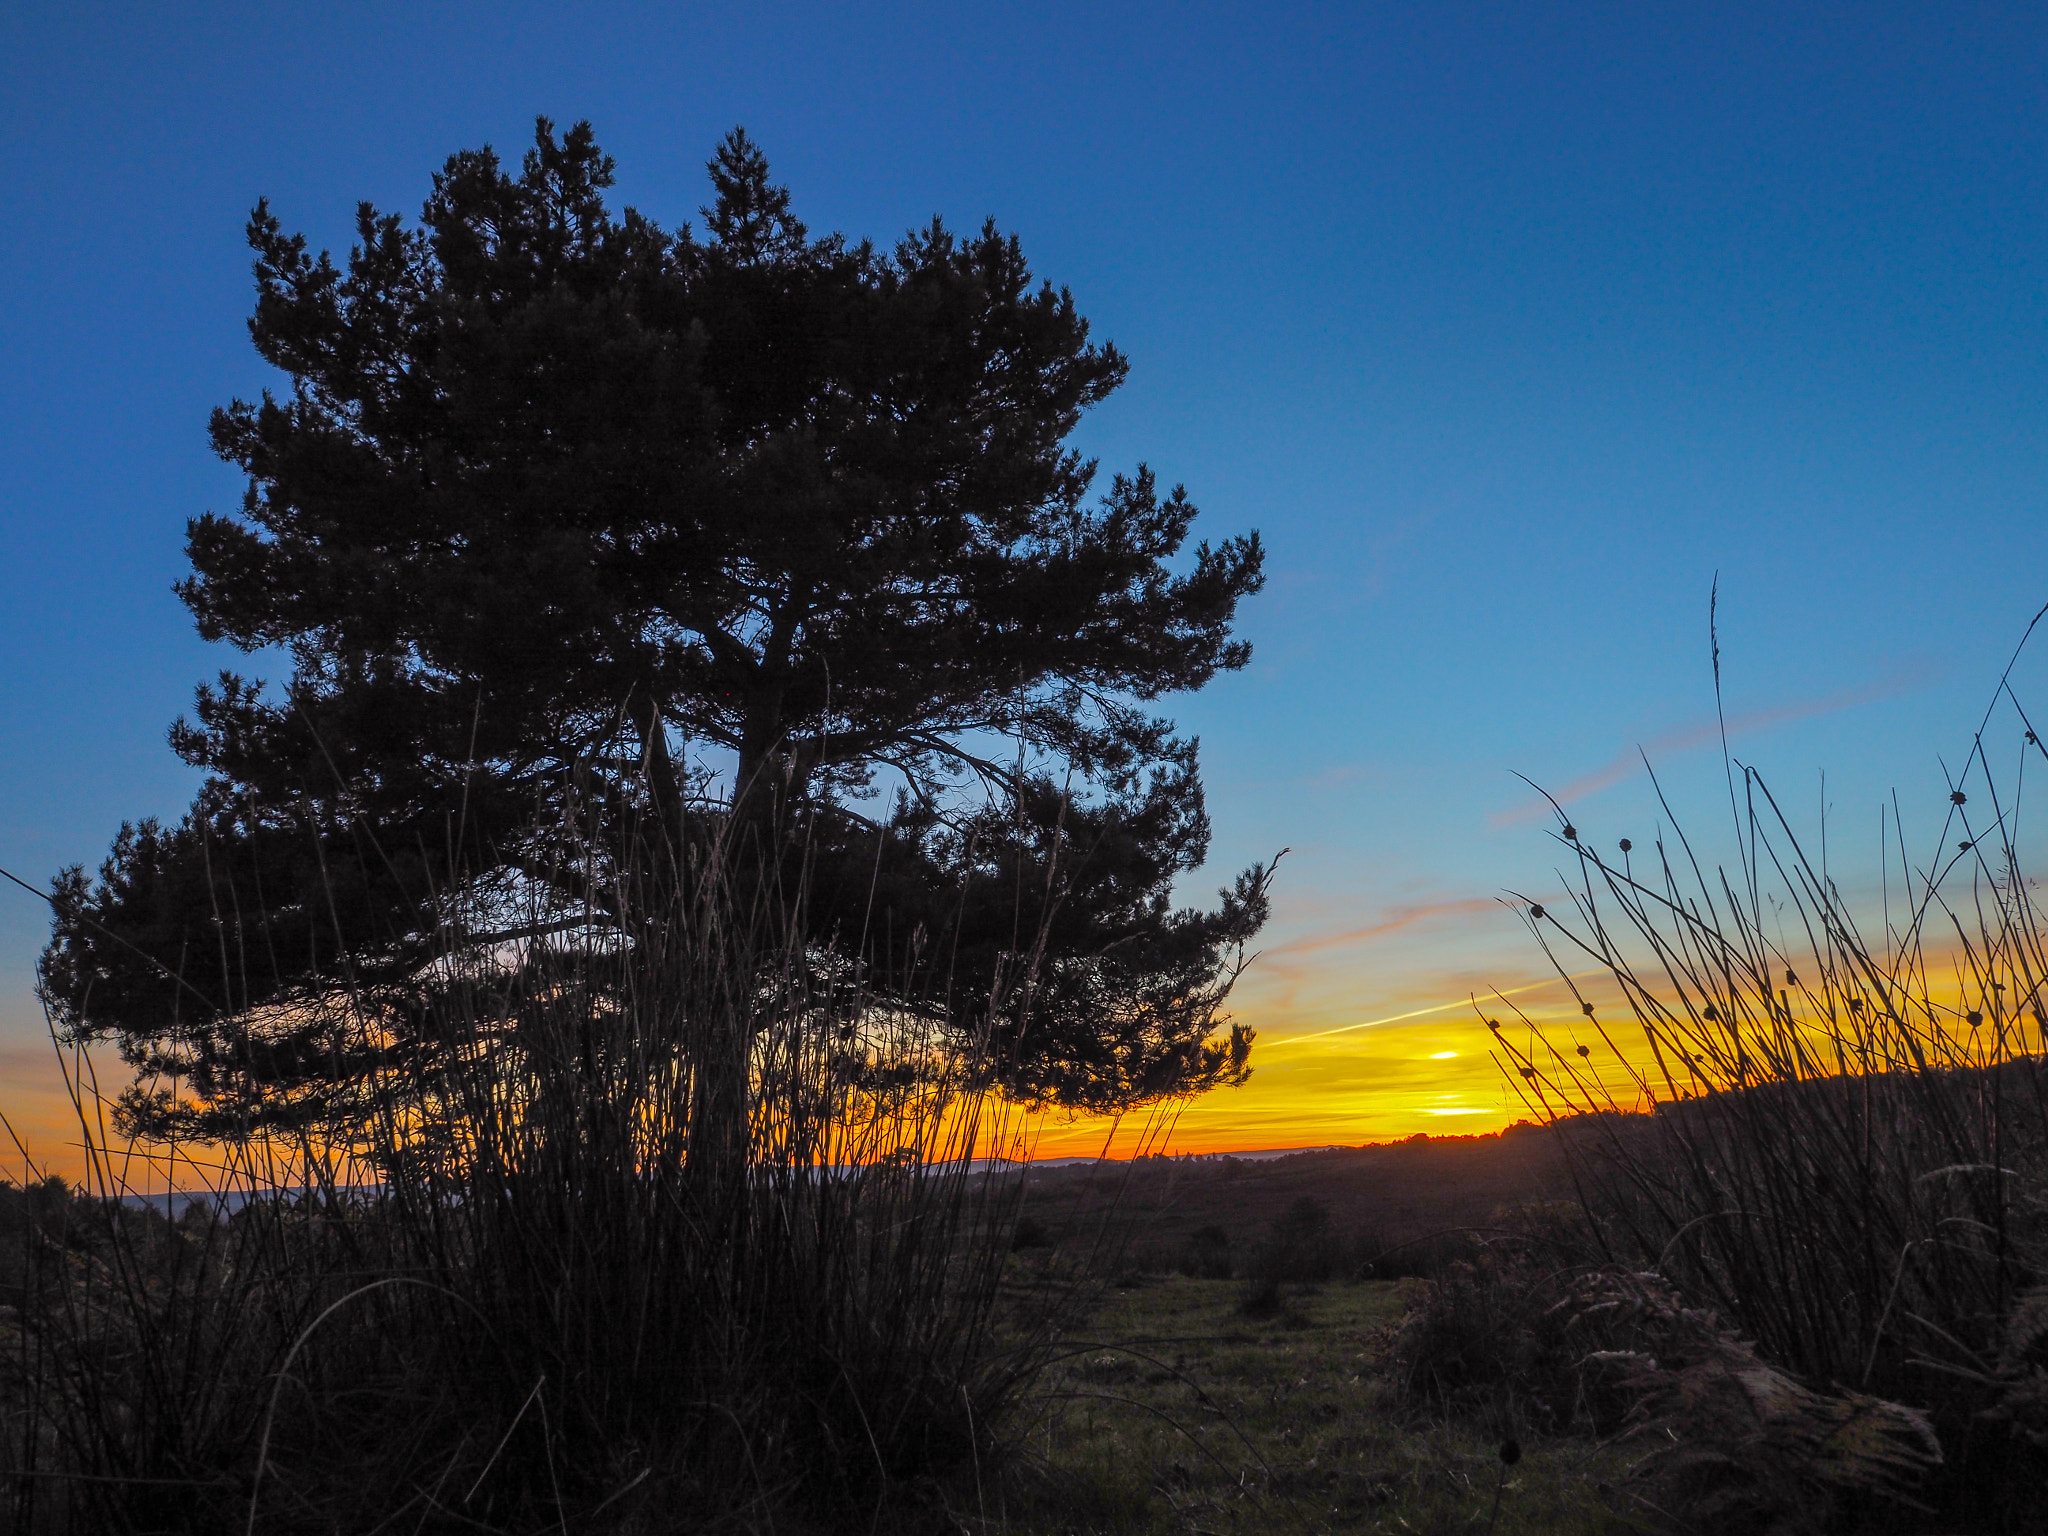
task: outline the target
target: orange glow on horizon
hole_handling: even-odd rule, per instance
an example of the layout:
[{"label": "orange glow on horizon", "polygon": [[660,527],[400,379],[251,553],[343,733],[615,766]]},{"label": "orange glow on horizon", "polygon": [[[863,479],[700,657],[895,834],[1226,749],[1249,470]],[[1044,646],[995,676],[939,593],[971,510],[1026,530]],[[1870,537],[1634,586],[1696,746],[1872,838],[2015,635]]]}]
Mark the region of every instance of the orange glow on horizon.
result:
[{"label": "orange glow on horizon", "polygon": [[[1260,1031],[1252,1055],[1252,1078],[1241,1088],[1216,1091],[1176,1107],[1164,1144],[1146,1149],[1185,1153],[1278,1150],[1392,1141],[1420,1132],[1435,1135],[1486,1134],[1532,1115],[1514,1088],[1471,996],[1459,995],[1344,1025],[1313,1018],[1265,1020],[1248,1007],[1239,1016]],[[1064,1120],[1049,1112],[1036,1118],[1034,1157],[1132,1156],[1140,1144],[1142,1115],[1120,1126],[1105,1118]],[[1525,998],[1525,1011],[1546,1028],[1568,1029],[1579,1016],[1566,983],[1552,976],[1501,990]],[[1636,1094],[1618,1067],[1609,1086],[1626,1102]]]},{"label": "orange glow on horizon", "polygon": [[[1418,903],[1367,927],[1277,945],[1244,980],[1235,1014],[1258,1032],[1246,1085],[1118,1119],[1006,1110],[992,1117],[981,1151],[1036,1158],[1129,1157],[1144,1151],[1207,1154],[1378,1143],[1415,1135],[1488,1134],[1537,1114],[1484,1018],[1500,1018],[1505,1039],[1534,1059],[1550,1061],[1544,1039],[1623,1108],[1644,1108],[1637,1078],[1648,1079],[1657,1098],[1669,1096],[1643,1030],[1609,973],[1536,974],[1525,936],[1503,922],[1477,933],[1476,913],[1501,911],[1497,900]],[[0,1050],[6,1090],[0,1110],[40,1170],[77,1180],[85,1172],[79,1124],[55,1053],[46,1045]],[[1406,978],[1367,993],[1354,978],[1368,969],[1354,947],[1400,931]],[[19,1181],[26,1171],[20,1146],[8,1145],[0,1175]],[[163,1175],[144,1157],[134,1164],[137,1188]],[[1581,1012],[1580,998],[1595,1005],[1593,1018]]]}]

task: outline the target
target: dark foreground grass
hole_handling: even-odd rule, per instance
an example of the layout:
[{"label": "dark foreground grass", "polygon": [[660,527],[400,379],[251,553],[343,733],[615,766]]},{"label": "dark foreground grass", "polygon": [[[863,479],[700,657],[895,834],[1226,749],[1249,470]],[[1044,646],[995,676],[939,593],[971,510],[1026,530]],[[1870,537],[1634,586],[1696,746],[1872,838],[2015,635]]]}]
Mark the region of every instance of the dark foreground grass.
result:
[{"label": "dark foreground grass", "polygon": [[[1067,1328],[1026,1420],[1012,1471],[963,1522],[982,1532],[1027,1536],[1251,1532],[1623,1532],[1647,1528],[1609,1488],[1624,1475],[1630,1452],[1583,1439],[1520,1440],[1521,1459],[1504,1469],[1500,1441],[1528,1430],[1487,1413],[1453,1419],[1421,1410],[1402,1398],[1392,1372],[1392,1344],[1416,1290],[1406,1281],[1291,1288],[1272,1318],[1246,1316],[1240,1282],[1170,1276],[1105,1291],[1090,1314]],[[1018,1266],[1009,1280],[1011,1305],[1027,1304],[1048,1281],[1046,1268]]]},{"label": "dark foreground grass", "polygon": [[[1879,826],[1884,875],[1872,901],[1851,900],[1831,873],[1827,822],[1799,828],[1757,771],[1728,759],[1728,858],[1719,863],[1669,814],[1654,840],[1596,838],[1557,809],[1568,899],[1527,900],[1522,914],[1579,1005],[1576,1017],[1532,1019],[1504,995],[1494,1000],[1497,1055],[1534,1115],[1557,1128],[1604,1258],[1628,1270],[1654,1270],[1689,1306],[1709,1309],[1752,1343],[1762,1360],[1820,1392],[1869,1394],[1925,1415],[1942,1453],[1917,1490],[1928,1509],[1918,1530],[2042,1531],[2048,1461],[2048,914],[2040,905],[2038,834],[2021,814],[2027,775],[2048,762],[2038,725],[2010,685],[2010,667],[1942,798],[1914,813],[1888,806]],[[1777,1411],[1752,1394],[1753,1419]]]},{"label": "dark foreground grass", "polygon": [[[511,953],[453,950],[414,1000],[433,1020],[431,1048],[394,1047],[389,997],[343,990],[246,1023],[247,1055],[263,1061],[264,1031],[320,1028],[348,1047],[322,1087],[338,1107],[316,1123],[256,1119],[248,1134],[179,1149],[179,1181],[207,1196],[175,1222],[136,1201],[148,1157],[108,1130],[135,1101],[101,1098],[84,1048],[69,1058],[89,1174],[80,1192],[46,1180],[0,1197],[0,1529],[28,1536],[166,1536],[170,1533],[725,1532],[950,1531],[938,1485],[986,1458],[1035,1362],[1028,1336],[996,1342],[989,1326],[1009,1244],[1015,1189],[976,1163],[1006,1139],[985,1061],[934,1045],[931,1013],[864,986],[874,967],[806,944],[760,868],[739,866],[716,828],[681,850],[592,848],[583,865],[610,886],[584,910],[521,912],[537,936]],[[193,1084],[158,1077],[133,1089],[175,1116]]]}]

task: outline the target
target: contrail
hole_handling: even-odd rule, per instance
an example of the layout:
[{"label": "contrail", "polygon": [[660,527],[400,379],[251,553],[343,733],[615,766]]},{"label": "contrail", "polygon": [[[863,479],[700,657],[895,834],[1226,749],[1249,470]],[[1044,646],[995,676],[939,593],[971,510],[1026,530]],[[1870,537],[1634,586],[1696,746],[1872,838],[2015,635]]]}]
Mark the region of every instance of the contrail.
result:
[{"label": "contrail", "polygon": [[[1473,1000],[1469,997],[1381,1018],[1312,1033],[1261,1043],[1260,1049],[1267,1052],[1285,1047],[1429,1015],[1459,1007],[1470,1006]],[[1490,996],[1510,997],[1564,981],[1581,981],[1612,974],[1604,968],[1562,977],[1555,977],[1512,988],[1490,992]]]}]

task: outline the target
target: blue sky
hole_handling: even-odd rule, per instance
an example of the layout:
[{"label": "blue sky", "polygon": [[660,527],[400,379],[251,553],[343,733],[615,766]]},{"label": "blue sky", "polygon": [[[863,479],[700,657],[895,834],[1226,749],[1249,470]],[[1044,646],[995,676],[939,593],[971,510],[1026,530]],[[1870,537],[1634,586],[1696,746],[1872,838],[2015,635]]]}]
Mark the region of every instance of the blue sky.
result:
[{"label": "blue sky", "polygon": [[[345,247],[357,198],[413,213],[447,153],[485,142],[516,153],[537,115],[592,121],[619,165],[618,199],[673,225],[706,200],[702,161],[735,122],[759,138],[811,226],[887,238],[940,212],[957,225],[993,215],[1134,361],[1130,384],[1083,427],[1085,450],[1186,483],[1214,536],[1256,525],[1271,546],[1270,585],[1243,616],[1257,659],[1176,711],[1203,739],[1216,836],[1214,876],[1290,845],[1270,955],[1241,995],[1268,1042],[1461,996],[1467,981],[1525,979],[1537,962],[1491,896],[1544,882],[1555,855],[1512,772],[1581,789],[1571,808],[1589,832],[1643,836],[1655,814],[1639,775],[1598,782],[1635,745],[1653,746],[1676,804],[1711,824],[1719,788],[1705,609],[1717,571],[1725,680],[1739,750],[1818,815],[1824,769],[1834,837],[1853,865],[1890,790],[1937,822],[1942,756],[1957,762],[2009,651],[2048,589],[2048,13],[2035,6],[413,6],[161,8],[19,4],[0,17],[0,109],[7,133],[0,280],[0,865],[38,883],[64,863],[97,861],[121,818],[181,811],[192,787],[163,732],[217,665],[172,595],[187,516],[234,505],[241,487],[205,447],[207,410],[269,382],[242,329],[251,298],[241,223],[259,194],[316,242]],[[45,922],[29,897],[0,893],[0,1094],[37,1088],[32,967]],[[1354,1095],[1342,1137],[1255,1084],[1210,1129],[1243,1145],[1361,1138],[1400,1128]],[[1350,1083],[1398,1079],[1429,1041],[1394,1026],[1339,1061],[1305,1045],[1273,1055],[1269,1085],[1317,1060]]]}]

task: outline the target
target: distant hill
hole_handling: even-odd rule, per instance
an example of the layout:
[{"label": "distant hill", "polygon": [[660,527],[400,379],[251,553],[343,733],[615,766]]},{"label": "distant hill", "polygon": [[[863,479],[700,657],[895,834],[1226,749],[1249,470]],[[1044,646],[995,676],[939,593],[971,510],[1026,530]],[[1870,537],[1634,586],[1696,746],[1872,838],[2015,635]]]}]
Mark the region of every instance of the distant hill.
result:
[{"label": "distant hill", "polygon": [[1571,1196],[1558,1136],[1546,1128],[1526,1123],[1492,1135],[1414,1137],[1395,1143],[1284,1154],[1175,1156],[1027,1167],[1024,1209],[1056,1241],[1086,1240],[1108,1215],[1129,1221],[1132,1241],[1176,1244],[1204,1227],[1221,1227],[1238,1244],[1256,1239],[1283,1212],[1306,1196],[1322,1204],[1338,1234],[1371,1232],[1399,1242],[1453,1227],[1490,1225],[1501,1207]]}]

